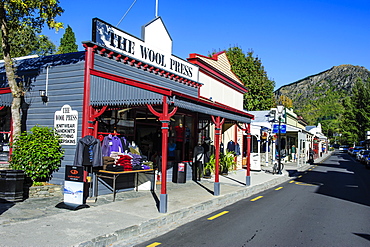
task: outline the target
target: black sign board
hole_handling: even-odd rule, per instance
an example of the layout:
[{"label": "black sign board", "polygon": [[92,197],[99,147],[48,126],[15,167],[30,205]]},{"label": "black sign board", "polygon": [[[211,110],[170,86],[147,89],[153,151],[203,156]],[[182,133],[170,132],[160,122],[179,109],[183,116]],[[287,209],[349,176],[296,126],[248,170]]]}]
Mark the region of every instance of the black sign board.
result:
[{"label": "black sign board", "polygon": [[83,182],[83,167],[78,166],[74,166],[66,165],[65,178],[66,181]]}]

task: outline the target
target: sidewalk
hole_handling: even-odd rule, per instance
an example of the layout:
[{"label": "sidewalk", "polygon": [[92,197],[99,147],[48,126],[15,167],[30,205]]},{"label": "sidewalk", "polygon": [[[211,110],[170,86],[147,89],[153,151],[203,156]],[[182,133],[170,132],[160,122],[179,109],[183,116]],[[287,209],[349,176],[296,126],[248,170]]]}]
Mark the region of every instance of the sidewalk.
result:
[{"label": "sidewalk", "polygon": [[[157,185],[155,193],[148,191],[129,191],[117,193],[116,202],[112,202],[112,194],[99,196],[95,203],[88,203],[89,208],[72,211],[54,207],[64,199],[58,197],[48,198],[33,198],[17,203],[0,203],[0,246],[109,246],[132,246],[166,232],[188,222],[258,193],[294,178],[298,172],[295,164],[285,163],[285,168],[282,175],[274,175],[268,172],[251,172],[251,186],[245,186],[246,170],[239,170],[231,173],[227,176],[220,176],[221,196],[213,196],[214,180],[203,179],[199,182],[188,180],[183,184],[168,182],[167,186],[168,202],[168,209],[166,214],[159,213],[157,207],[157,201],[160,195],[160,185]],[[328,153],[314,162],[320,163],[332,154]],[[310,165],[305,165],[301,170],[309,169]]]}]

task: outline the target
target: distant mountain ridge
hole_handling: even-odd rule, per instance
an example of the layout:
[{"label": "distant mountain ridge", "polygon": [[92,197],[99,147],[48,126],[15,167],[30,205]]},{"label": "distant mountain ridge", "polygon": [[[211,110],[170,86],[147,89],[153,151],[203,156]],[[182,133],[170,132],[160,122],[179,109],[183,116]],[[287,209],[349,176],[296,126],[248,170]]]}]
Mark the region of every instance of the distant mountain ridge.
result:
[{"label": "distant mountain ridge", "polygon": [[327,117],[329,116],[324,116],[316,110],[317,114],[315,117],[315,110],[318,104],[325,104],[325,100],[335,94],[337,98],[328,100],[326,102],[332,104],[333,100],[338,101],[347,96],[351,96],[352,87],[359,78],[365,81],[370,79],[370,71],[361,66],[347,65],[340,65],[314,75],[309,76],[305,78],[281,87],[274,92],[277,103],[282,95],[292,99],[294,111],[303,116],[312,125],[319,118]]}]

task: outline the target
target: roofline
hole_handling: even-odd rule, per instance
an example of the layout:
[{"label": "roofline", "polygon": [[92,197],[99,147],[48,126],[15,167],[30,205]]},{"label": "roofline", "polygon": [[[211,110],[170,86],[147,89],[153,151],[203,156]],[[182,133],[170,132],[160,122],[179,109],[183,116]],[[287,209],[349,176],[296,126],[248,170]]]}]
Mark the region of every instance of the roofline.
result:
[{"label": "roofline", "polygon": [[[204,57],[203,55],[199,55],[193,52],[187,60],[191,63],[192,63],[199,66],[200,72],[202,72],[215,79],[220,81],[224,84],[238,91],[239,92],[244,94],[248,92],[248,89],[243,85],[239,82],[228,76],[214,67],[202,60],[196,56],[200,56]],[[209,58],[213,60],[215,59],[213,58]]]}]

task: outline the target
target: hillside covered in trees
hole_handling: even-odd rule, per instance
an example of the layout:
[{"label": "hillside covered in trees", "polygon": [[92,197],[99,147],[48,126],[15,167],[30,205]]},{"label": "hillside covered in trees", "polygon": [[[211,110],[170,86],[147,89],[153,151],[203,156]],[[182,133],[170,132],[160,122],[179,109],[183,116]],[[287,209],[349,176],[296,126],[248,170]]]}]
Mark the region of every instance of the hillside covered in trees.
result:
[{"label": "hillside covered in trees", "polygon": [[[353,95],[353,89],[358,82],[370,84],[370,71],[363,67],[350,65],[335,66],[330,69],[295,82],[281,87],[275,91],[276,102],[282,102],[283,104],[290,103],[296,113],[301,116],[311,125],[322,123],[324,134],[330,137],[336,134],[345,132],[342,125],[344,113],[350,109],[348,103]],[[363,108],[360,103],[357,108]],[[351,112],[356,107],[352,105]]]}]

